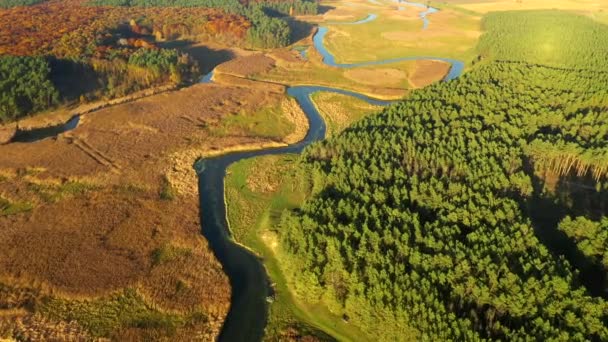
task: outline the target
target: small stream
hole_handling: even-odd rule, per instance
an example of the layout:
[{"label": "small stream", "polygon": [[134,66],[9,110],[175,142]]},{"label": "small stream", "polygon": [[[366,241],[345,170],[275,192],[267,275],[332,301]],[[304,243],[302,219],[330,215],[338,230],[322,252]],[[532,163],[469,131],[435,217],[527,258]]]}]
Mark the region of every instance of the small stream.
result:
[{"label": "small stream", "polygon": [[10,141],[9,143],[19,142],[24,143],[29,143],[34,142],[48,138],[58,136],[58,135],[74,129],[78,126],[80,119],[80,115],[73,115],[69,120],[62,124],[47,127],[37,128],[29,130],[18,130]]}]

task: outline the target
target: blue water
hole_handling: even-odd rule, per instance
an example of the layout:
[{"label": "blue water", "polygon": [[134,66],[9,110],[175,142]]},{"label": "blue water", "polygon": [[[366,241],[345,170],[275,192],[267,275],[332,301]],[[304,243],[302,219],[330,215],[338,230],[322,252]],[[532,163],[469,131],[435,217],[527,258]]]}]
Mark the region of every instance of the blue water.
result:
[{"label": "blue water", "polygon": [[204,75],[200,78],[199,83],[207,84],[208,83],[212,83],[213,81],[212,79],[214,75],[215,69],[215,68],[208,73]]},{"label": "blue water", "polygon": [[378,16],[375,14],[367,14],[369,15],[365,18],[358,21],[352,22],[328,22],[325,24],[332,25],[357,25],[367,23],[377,19]]},{"label": "blue water", "polygon": [[430,22],[427,17],[430,13],[431,14],[435,13],[439,11],[439,9],[431,7],[427,7],[426,5],[420,3],[405,1],[401,1],[399,0],[398,3],[400,3],[420,8],[424,8],[427,10],[420,13],[419,16],[422,19],[423,23],[423,30],[426,30],[428,27]]},{"label": "blue water", "polygon": [[48,138],[57,136],[63,133],[74,129],[78,126],[80,119],[80,115],[73,115],[68,121],[64,123],[59,125],[29,130],[18,130],[10,141],[11,142],[28,142],[26,143],[34,142]]}]

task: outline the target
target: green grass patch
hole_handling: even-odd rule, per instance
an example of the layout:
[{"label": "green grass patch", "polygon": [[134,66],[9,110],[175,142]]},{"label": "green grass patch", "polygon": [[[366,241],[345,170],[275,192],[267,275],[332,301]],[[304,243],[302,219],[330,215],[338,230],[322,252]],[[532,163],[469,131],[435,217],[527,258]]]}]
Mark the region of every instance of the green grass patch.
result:
[{"label": "green grass patch", "polygon": [[34,207],[32,203],[25,201],[11,201],[7,199],[0,196],[0,216],[7,216],[16,214],[29,211],[33,209]]},{"label": "green grass patch", "polygon": [[84,194],[91,191],[95,191],[102,188],[98,185],[80,181],[72,180],[61,184],[29,182],[28,185],[28,189],[38,195],[45,201],[50,203],[54,203],[67,197],[76,196]]},{"label": "green grass patch", "polygon": [[160,199],[166,201],[171,201],[175,199],[176,195],[175,191],[172,186],[167,177],[163,176],[161,180],[161,185],[160,189],[159,194]]},{"label": "green grass patch", "polygon": [[45,298],[38,308],[38,312],[51,319],[67,321],[75,321],[85,328],[95,337],[108,337],[119,328],[150,328],[158,330],[168,336],[172,335],[178,327],[184,325],[184,319],[177,315],[165,313],[153,308],[133,289],[128,289],[110,297],[91,300],[71,300],[55,298]]},{"label": "green grass patch", "polygon": [[372,105],[362,100],[345,95],[326,92],[316,92],[312,95],[312,99],[323,118],[326,123],[327,129],[327,137],[333,136],[339,133],[353,123],[371,114],[376,113],[381,111],[382,107]]},{"label": "green grass patch", "polygon": [[[391,19],[384,15],[380,15],[376,20],[360,25],[328,25],[329,31],[325,39],[325,46],[335,57],[337,63],[351,63],[380,60],[410,56],[433,56],[469,60],[472,56],[478,38],[474,33],[480,30],[479,21],[476,16],[461,12],[454,12],[454,16],[439,23],[433,20],[433,15],[429,15],[430,25],[427,30],[422,30],[422,21],[418,19]],[[406,10],[413,10],[408,5]]]}]

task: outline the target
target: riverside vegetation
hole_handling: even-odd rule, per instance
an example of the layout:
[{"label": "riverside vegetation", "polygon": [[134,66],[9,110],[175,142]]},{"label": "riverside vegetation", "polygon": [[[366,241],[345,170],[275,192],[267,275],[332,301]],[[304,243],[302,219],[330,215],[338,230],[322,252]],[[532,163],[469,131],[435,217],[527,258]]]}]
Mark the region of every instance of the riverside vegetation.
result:
[{"label": "riverside vegetation", "polygon": [[[587,280],[576,267],[581,264],[546,239],[558,233],[558,224],[591,265],[605,261],[607,193],[606,155],[608,65],[593,43],[608,37],[608,27],[594,23],[591,19],[556,11],[492,13],[484,22],[485,33],[478,46],[479,58],[474,70],[458,79],[413,92],[408,99],[356,123],[338,135],[306,149],[298,163],[292,184],[310,184],[308,197],[298,209],[284,211],[280,222],[266,233],[276,237],[273,249],[289,287],[299,302],[324,306],[368,335],[383,340],[425,339],[438,340],[526,339],[583,341],[608,339],[606,288],[598,274]],[[554,45],[554,55],[543,55],[538,46],[551,43],[542,32],[550,32],[572,44]],[[556,209],[550,225],[538,219],[542,210],[538,203],[549,200]],[[516,22],[520,26],[512,35],[509,30]]]}]

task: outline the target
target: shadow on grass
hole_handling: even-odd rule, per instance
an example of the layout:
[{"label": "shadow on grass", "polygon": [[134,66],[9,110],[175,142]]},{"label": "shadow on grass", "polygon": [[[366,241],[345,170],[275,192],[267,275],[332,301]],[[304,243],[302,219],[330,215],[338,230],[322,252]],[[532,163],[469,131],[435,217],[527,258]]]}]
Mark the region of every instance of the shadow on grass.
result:
[{"label": "shadow on grass", "polygon": [[335,9],[335,7],[331,6],[319,5],[318,8],[318,14],[320,14],[321,15],[326,13],[331,10]]},{"label": "shadow on grass", "polygon": [[287,22],[291,29],[291,42],[294,43],[298,41],[307,37],[312,34],[314,27],[315,26],[307,22],[301,21],[294,18],[288,18]]}]

